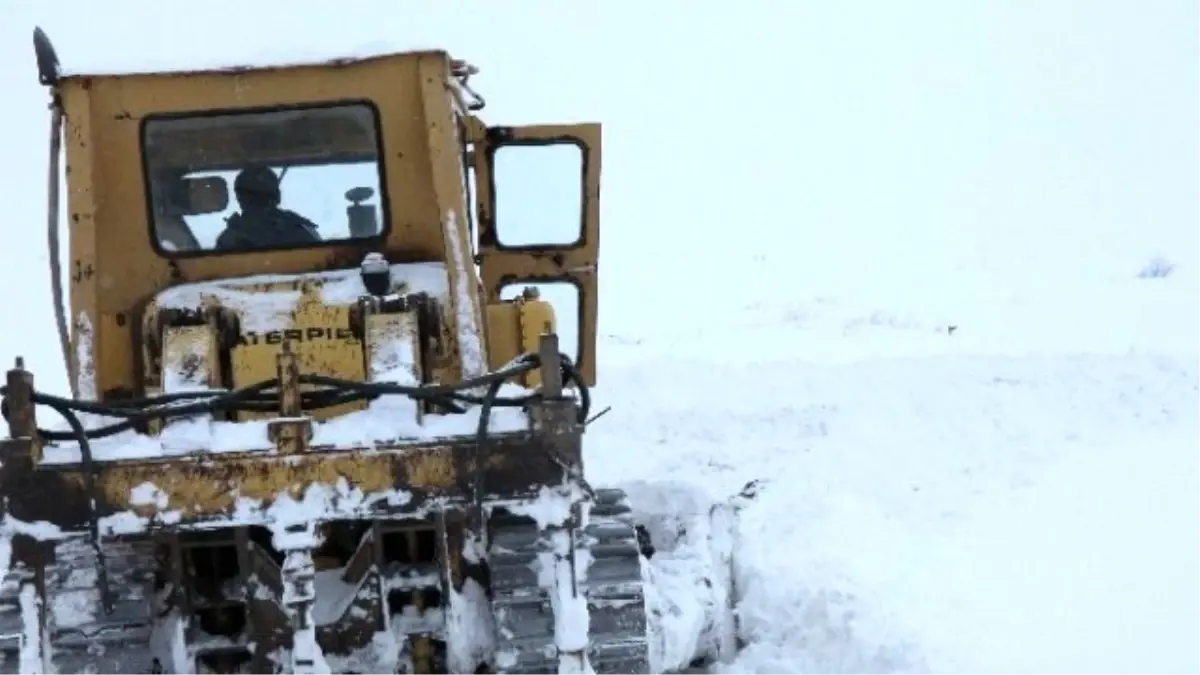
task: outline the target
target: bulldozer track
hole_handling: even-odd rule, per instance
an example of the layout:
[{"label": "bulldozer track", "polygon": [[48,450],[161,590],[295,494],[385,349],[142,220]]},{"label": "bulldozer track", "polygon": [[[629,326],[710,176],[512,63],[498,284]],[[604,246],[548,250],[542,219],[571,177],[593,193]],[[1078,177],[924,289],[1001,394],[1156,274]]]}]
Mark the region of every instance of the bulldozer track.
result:
[{"label": "bulldozer track", "polygon": [[[53,667],[59,672],[161,672],[166,664],[156,663],[151,645],[156,641],[156,569],[162,569],[150,542],[108,542],[104,551],[113,590],[113,612],[107,616],[102,609],[95,550],[85,537],[61,541],[55,547],[55,563],[45,568],[48,627],[53,647]],[[586,579],[579,585],[587,600],[590,617],[588,658],[596,673],[649,673],[641,552],[636,529],[623,491],[603,488],[597,492],[585,526],[574,539],[577,555],[587,555]],[[490,544],[487,559],[492,615],[495,621],[495,670],[501,673],[555,673],[559,671],[554,609],[544,574],[539,574],[540,561],[548,549],[548,534],[532,518],[498,510],[489,518]],[[4,578],[0,595],[0,673],[17,673],[30,666],[21,662],[21,639],[26,611],[22,609],[21,584],[31,572],[13,567]],[[360,670],[364,664],[334,657],[329,660],[335,671]],[[217,645],[192,644],[189,651],[208,650]],[[436,667],[446,667],[443,658],[435,658]]]},{"label": "bulldozer track", "polygon": [[[105,547],[105,554],[112,587],[119,590],[112,599],[113,614],[104,615],[98,581],[95,548],[83,537],[60,541],[55,550],[56,562],[45,569],[48,628],[53,646],[54,665],[59,672],[151,672],[153,660],[148,650],[129,649],[130,644],[148,644],[152,634],[151,597],[154,591],[154,559],[147,547],[123,542],[112,542]],[[8,570],[0,589],[0,634],[0,668],[0,673],[20,673],[20,638],[23,628],[23,615],[20,586],[27,572]]]},{"label": "bulldozer track", "polygon": [[[635,525],[623,490],[599,489],[583,532],[585,541],[577,541],[576,546],[590,548],[590,560],[585,581],[580,585],[587,598],[590,617],[588,657],[596,673],[649,673],[641,554]],[[558,673],[559,666],[555,636],[555,619],[551,599],[539,580],[539,555],[547,548],[546,534],[531,517],[503,513],[492,515],[490,551],[488,556],[492,593],[492,609],[496,624],[497,673]]]}]

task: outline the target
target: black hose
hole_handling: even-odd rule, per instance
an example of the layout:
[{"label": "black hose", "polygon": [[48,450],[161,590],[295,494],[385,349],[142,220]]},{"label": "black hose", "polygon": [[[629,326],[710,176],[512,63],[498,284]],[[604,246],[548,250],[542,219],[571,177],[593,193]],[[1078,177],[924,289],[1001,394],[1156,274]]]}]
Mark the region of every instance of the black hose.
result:
[{"label": "black hose", "polygon": [[87,432],[77,414],[59,401],[47,404],[66,420],[79,444],[81,460],[83,467],[84,490],[89,501],[88,522],[90,541],[96,557],[97,578],[102,605],[106,615],[111,614],[113,607],[107,573],[106,561],[101,544],[97,511],[98,502],[93,458]]},{"label": "black hose", "polygon": [[474,533],[478,541],[483,541],[483,531],[484,527],[483,508],[485,489],[484,480],[489,438],[488,432],[491,410],[505,380],[497,380],[489,384],[486,392],[482,398],[479,421],[476,434],[476,445],[474,449],[472,470],[473,484],[472,517],[469,521],[478,529]]},{"label": "black hose", "polygon": [[[278,395],[270,396],[263,393],[278,386],[274,380],[269,380],[225,393],[191,392],[184,396],[176,394],[121,401],[119,406],[75,400],[38,393],[33,398],[35,403],[69,408],[76,411],[123,419],[116,423],[87,430],[88,437],[94,439],[107,437],[133,428],[140,424],[154,420],[166,420],[219,412],[268,412],[278,409]],[[416,400],[437,403],[461,413],[463,409],[455,403],[479,404],[480,399],[462,391],[485,384],[505,381],[536,368],[536,364],[524,364],[451,385],[432,385],[412,386],[387,383],[367,383],[316,375],[300,375],[301,383],[323,385],[326,389],[301,393],[301,405],[304,410],[315,410],[363,400],[371,400],[384,395],[402,395]],[[495,406],[520,407],[537,399],[536,395],[494,400]],[[40,429],[43,439],[51,442],[73,440],[75,435]]]},{"label": "black hose", "polygon": [[564,376],[564,384],[568,384],[574,383],[579,393],[579,409],[577,417],[577,421],[582,425],[586,422],[591,405],[590,393],[583,381],[582,375],[569,357],[564,354],[560,354],[560,359]]}]

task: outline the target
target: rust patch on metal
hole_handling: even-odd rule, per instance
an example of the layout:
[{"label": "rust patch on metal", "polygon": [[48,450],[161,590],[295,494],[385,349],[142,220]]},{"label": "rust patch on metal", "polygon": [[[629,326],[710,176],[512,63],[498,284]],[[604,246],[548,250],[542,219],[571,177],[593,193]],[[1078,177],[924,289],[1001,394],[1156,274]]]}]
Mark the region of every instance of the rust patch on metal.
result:
[{"label": "rust patch on metal", "polygon": [[[188,529],[189,525],[235,516],[241,525],[269,521],[269,507],[283,494],[300,501],[312,486],[324,486],[331,507],[338,511],[340,499],[365,500],[361,504],[342,502],[346,509],[365,517],[399,516],[418,512],[435,498],[442,508],[458,508],[473,496],[472,472],[462,470],[474,448],[474,438],[467,436],[447,442],[388,449],[362,448],[332,451],[314,450],[300,455],[284,456],[268,453],[231,453],[203,458],[177,457],[151,461],[102,463],[95,467],[99,517],[129,511],[153,520],[157,529]],[[5,451],[0,471],[0,491],[8,497],[7,512],[26,522],[46,521],[68,532],[86,532],[90,500],[84,488],[84,476],[79,465],[34,467],[19,455],[28,443],[10,441],[0,445]],[[544,485],[560,483],[566,474],[561,459],[576,460],[574,448],[549,452],[546,444],[523,432],[490,437],[484,462],[483,491],[489,498],[505,499],[532,496]],[[132,490],[147,483],[157,489],[150,503],[134,503]],[[401,499],[387,499],[393,490]]]},{"label": "rust patch on metal", "polygon": [[445,448],[439,448],[421,455],[411,458],[407,467],[408,485],[419,488],[432,488],[449,486],[455,482],[455,469],[452,450]]},{"label": "rust patch on metal", "polygon": [[[264,506],[271,505],[281,493],[300,500],[311,485],[322,485],[334,489],[343,479],[350,490],[357,489],[366,494],[391,489],[406,475],[410,461],[424,467],[418,457],[333,455],[328,457],[308,456],[302,461],[291,461],[278,456],[259,459],[203,462],[178,462],[167,465],[149,464],[107,467],[98,481],[105,501],[115,510],[130,509],[146,517],[163,512],[178,511],[185,516],[212,515],[232,511],[240,497],[262,501]],[[157,504],[134,504],[131,500],[131,490],[146,483],[152,484],[162,493]],[[445,482],[427,487],[450,487],[454,477],[452,472]],[[82,474],[68,474],[82,489]]]}]

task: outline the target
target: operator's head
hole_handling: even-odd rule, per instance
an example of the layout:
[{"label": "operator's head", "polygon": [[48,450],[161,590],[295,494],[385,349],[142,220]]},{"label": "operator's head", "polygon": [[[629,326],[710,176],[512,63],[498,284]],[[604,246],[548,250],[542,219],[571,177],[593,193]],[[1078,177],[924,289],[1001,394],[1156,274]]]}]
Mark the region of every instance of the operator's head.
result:
[{"label": "operator's head", "polygon": [[278,177],[271,168],[263,166],[253,166],[242,170],[237,176],[234,183],[234,192],[240,207],[244,210],[254,211],[268,209],[276,206],[280,203],[281,197]]}]

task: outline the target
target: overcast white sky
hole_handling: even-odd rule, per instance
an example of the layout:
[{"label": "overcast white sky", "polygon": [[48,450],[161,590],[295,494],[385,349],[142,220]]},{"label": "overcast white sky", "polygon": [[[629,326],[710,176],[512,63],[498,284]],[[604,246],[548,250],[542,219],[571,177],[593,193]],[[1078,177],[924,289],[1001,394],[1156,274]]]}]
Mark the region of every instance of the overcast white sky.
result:
[{"label": "overcast white sky", "polygon": [[[256,60],[261,55],[322,56],[381,42],[405,46],[443,46],[483,68],[477,82],[489,104],[484,116],[495,123],[600,120],[605,126],[602,312],[619,324],[621,298],[647,279],[634,271],[664,260],[678,279],[658,275],[656,294],[699,293],[718,267],[750,262],[795,270],[798,284],[867,283],[857,269],[954,282],[961,274],[1039,271],[1090,279],[1135,274],[1140,260],[1159,253],[1185,262],[1193,276],[1200,242],[1200,44],[1195,0],[827,2],[650,3],[285,2],[206,1],[157,4],[131,1],[22,3],[0,0],[0,79],[6,105],[3,136],[7,231],[0,274],[17,294],[20,316],[49,331],[43,233],[46,97],[37,85],[30,35],[35,23],[48,31],[67,69],[82,70]],[[1,358],[29,342],[6,334],[0,340]],[[744,279],[737,281],[748,294],[773,292]]]}]

